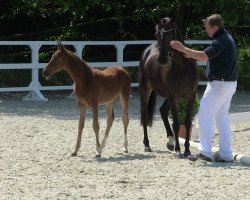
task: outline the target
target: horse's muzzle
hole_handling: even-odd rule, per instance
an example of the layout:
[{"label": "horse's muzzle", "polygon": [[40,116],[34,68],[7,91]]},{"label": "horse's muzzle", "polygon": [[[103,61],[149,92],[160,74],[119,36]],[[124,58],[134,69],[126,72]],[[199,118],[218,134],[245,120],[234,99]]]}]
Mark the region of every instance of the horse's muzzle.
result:
[{"label": "horse's muzzle", "polygon": [[42,72],[42,74],[45,78],[46,76],[46,79],[50,77],[51,73],[50,75],[50,70],[49,70],[45,68],[44,68]]},{"label": "horse's muzzle", "polygon": [[159,56],[157,59],[158,63],[161,65],[165,65],[167,62],[167,60],[165,56]]}]

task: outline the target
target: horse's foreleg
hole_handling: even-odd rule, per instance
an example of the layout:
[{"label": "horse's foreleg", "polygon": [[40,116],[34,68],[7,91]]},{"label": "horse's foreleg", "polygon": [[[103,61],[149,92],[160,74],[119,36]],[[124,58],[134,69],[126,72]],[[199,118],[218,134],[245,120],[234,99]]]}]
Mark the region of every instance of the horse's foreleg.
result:
[{"label": "horse's foreleg", "polygon": [[185,121],[186,135],[185,142],[184,147],[185,145],[184,157],[187,157],[191,155],[190,148],[190,142],[189,144],[190,138],[190,133],[191,129],[190,131],[192,124],[191,115],[193,104],[194,99],[192,102],[188,103],[187,102],[186,109],[187,107],[186,112],[186,117]]},{"label": "horse's foreleg", "polygon": [[160,111],[161,117],[164,123],[165,128],[167,132],[167,139],[168,137],[167,148],[171,151],[175,150],[174,149],[174,146],[173,133],[168,120],[169,108],[167,99],[165,99],[165,100],[161,107],[160,106]]},{"label": "horse's foreleg", "polygon": [[95,132],[96,142],[96,148],[97,154],[96,152],[96,157],[100,157],[101,155],[101,148],[99,140],[99,128],[100,130],[98,119],[98,104],[97,104],[93,106],[91,106],[92,110],[93,118],[93,124],[92,124],[94,132]]},{"label": "horse's foreleg", "polygon": [[192,124],[191,123],[191,119],[190,122],[186,123],[185,124],[186,132],[186,136],[184,146],[185,146],[184,157],[187,157],[191,155],[190,148],[189,149],[190,145],[190,142],[189,144],[190,138],[190,133]]},{"label": "horse's foreleg", "polygon": [[113,102],[106,105],[107,121],[107,125],[104,137],[102,141],[99,154],[101,154],[102,151],[105,146],[106,142],[107,139],[111,128],[114,120],[114,112],[113,107],[113,103]]},{"label": "horse's foreleg", "polygon": [[129,94],[125,96],[121,96],[120,99],[123,114],[122,119],[124,127],[124,152],[127,153],[128,151],[128,146],[127,131],[128,125],[129,123],[128,110]]},{"label": "horse's foreleg", "polygon": [[167,98],[169,99],[169,106],[171,110],[171,112],[173,119],[173,128],[175,135],[175,151],[180,153],[181,155],[181,151],[179,141],[179,137],[178,135],[180,126],[177,113],[177,109],[176,106],[177,102],[174,102],[172,99],[174,98],[172,97]]},{"label": "horse's foreleg", "polygon": [[76,156],[78,151],[80,148],[81,144],[82,132],[84,127],[85,117],[86,112],[86,108],[82,103],[78,102],[78,103],[80,114],[79,122],[78,127],[78,134],[77,141],[75,149],[75,151],[70,155],[75,156]]}]

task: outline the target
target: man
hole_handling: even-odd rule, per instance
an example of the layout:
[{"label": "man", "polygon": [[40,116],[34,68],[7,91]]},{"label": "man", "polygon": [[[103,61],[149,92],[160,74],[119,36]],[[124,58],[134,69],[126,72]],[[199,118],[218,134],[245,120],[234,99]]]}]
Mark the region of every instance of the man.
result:
[{"label": "man", "polygon": [[215,14],[206,18],[204,22],[204,26],[209,37],[213,38],[212,43],[202,51],[197,51],[184,46],[183,44],[178,41],[171,41],[170,45],[172,48],[184,53],[184,57],[188,57],[202,61],[208,61],[207,72],[208,83],[205,91],[200,103],[200,106],[198,114],[198,120],[200,128],[200,136],[199,154],[190,157],[190,160],[196,161],[199,158],[211,162],[213,161],[211,149],[212,149],[213,131],[213,121],[215,117],[218,132],[219,130],[219,153],[220,157],[215,158],[214,160],[220,162],[232,162],[234,161],[232,153],[232,139],[229,118],[229,110],[232,97],[236,90],[237,83],[236,60],[236,46],[232,37],[224,28],[223,21],[220,15]]}]

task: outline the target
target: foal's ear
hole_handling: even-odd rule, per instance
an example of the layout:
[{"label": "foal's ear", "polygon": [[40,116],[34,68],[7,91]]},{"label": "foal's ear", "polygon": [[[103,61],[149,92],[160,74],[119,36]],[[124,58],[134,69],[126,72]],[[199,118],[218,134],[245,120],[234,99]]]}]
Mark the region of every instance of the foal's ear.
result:
[{"label": "foal's ear", "polygon": [[62,46],[61,41],[57,41],[57,48],[58,50],[62,50],[63,48],[63,44]]}]

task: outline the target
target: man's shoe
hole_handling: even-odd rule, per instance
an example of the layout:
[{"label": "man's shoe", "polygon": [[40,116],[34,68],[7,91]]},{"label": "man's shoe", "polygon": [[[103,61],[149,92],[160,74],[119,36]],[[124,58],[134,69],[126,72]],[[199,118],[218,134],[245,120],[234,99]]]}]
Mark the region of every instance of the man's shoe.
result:
[{"label": "man's shoe", "polygon": [[210,158],[202,154],[196,154],[194,155],[188,156],[188,158],[190,161],[194,161],[193,162],[198,160],[199,159],[209,162],[210,162],[214,161]]},{"label": "man's shoe", "polygon": [[219,156],[215,156],[217,157],[214,157],[214,161],[217,162],[230,163],[234,162],[234,160],[225,160],[219,157]]}]

